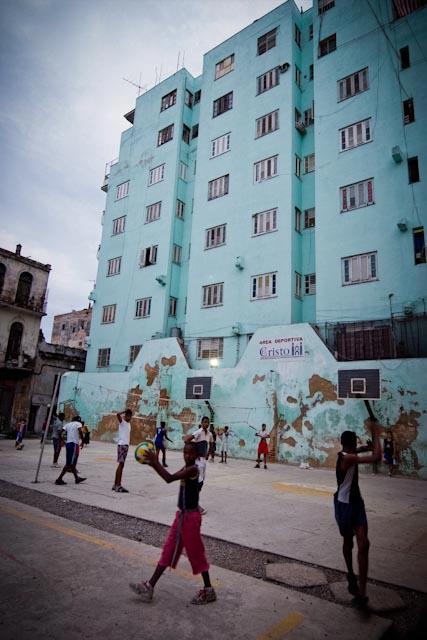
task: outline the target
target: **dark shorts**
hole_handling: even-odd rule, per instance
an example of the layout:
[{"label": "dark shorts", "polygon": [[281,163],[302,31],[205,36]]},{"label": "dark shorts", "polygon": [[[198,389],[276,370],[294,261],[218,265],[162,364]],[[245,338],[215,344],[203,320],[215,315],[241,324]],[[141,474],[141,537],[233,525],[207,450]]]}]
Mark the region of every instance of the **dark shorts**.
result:
[{"label": "dark shorts", "polygon": [[77,463],[78,458],[79,454],[79,445],[74,443],[66,443],[66,465],[71,466],[75,466]]},{"label": "dark shorts", "polygon": [[367,521],[364,503],[363,500],[353,503],[344,503],[339,501],[335,495],[334,497],[334,502],[335,518],[341,535],[344,536],[354,535],[355,529],[363,526],[367,526]]},{"label": "dark shorts", "polygon": [[124,465],[128,452],[129,446],[127,445],[118,445],[117,448],[117,462],[119,463],[123,463]]},{"label": "dark shorts", "polygon": [[163,443],[161,442],[155,442],[155,446],[156,450],[163,452],[165,451],[165,447]]},{"label": "dark shorts", "polygon": [[393,456],[388,452],[384,452],[383,455],[383,461],[384,463],[389,465],[393,465]]}]

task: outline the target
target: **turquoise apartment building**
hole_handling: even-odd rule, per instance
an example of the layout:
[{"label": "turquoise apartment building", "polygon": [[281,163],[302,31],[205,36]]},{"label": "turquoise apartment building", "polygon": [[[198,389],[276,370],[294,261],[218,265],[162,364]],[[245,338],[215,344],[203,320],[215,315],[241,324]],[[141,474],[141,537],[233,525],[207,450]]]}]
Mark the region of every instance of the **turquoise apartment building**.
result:
[{"label": "turquoise apartment building", "polygon": [[[213,423],[231,422],[237,436],[251,420],[269,420],[274,433],[272,444],[276,459],[328,463],[327,442],[335,441],[341,428],[365,417],[355,400],[339,398],[339,368],[380,370],[381,387],[369,397],[366,384],[347,398],[372,397],[378,414],[388,425],[402,424],[402,415],[416,410],[416,434],[408,446],[407,473],[419,468],[420,454],[414,443],[427,437],[421,399],[427,405],[426,391],[412,389],[427,371],[427,271],[424,230],[427,219],[426,55],[427,13],[423,0],[314,0],[313,7],[303,13],[289,0],[205,54],[202,74],[196,78],[183,68],[136,99],[135,108],[124,116],[130,125],[122,134],[118,160],[108,163],[102,188],[106,193],[96,286],[91,294],[93,314],[85,375],[64,377],[60,400],[75,405],[107,438],[109,427],[100,420],[111,409],[93,409],[96,404],[119,402],[117,394],[136,393],[135,406],[146,436],[161,413],[176,423],[176,439],[196,422],[208,404]],[[318,418],[320,450],[307,454],[307,441],[315,451],[314,434],[292,425],[299,419],[291,405],[299,405],[300,417],[316,409],[315,392],[322,393],[323,401],[336,403],[337,416]],[[190,375],[211,378],[210,396],[191,399],[183,388]],[[394,397],[399,389],[419,395],[416,408],[400,404],[393,415],[390,402],[383,402],[385,391]],[[255,445],[250,437],[240,437],[234,455],[250,456]],[[329,382],[331,393],[312,381],[315,375]],[[314,406],[302,410],[305,388]],[[255,397],[253,379],[262,389],[262,401]],[[271,349],[269,345],[289,345],[289,350]]]}]

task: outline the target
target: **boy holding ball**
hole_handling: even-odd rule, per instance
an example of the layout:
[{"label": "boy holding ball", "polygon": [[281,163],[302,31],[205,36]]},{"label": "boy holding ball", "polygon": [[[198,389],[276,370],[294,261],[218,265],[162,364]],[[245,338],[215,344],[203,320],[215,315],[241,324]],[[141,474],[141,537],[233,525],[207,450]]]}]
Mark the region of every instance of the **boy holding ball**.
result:
[{"label": "boy holding ball", "polygon": [[155,453],[150,451],[145,452],[145,459],[164,480],[168,483],[179,481],[178,510],[162,551],[161,557],[153,574],[149,581],[138,583],[130,583],[130,588],[145,602],[150,602],[153,598],[154,588],[157,582],[167,567],[176,568],[183,549],[185,550],[194,575],[201,574],[204,586],[191,601],[192,604],[207,604],[216,600],[216,594],[210,582],[209,565],[206,558],[204,546],[200,531],[201,527],[201,515],[199,511],[199,505],[198,468],[195,463],[198,455],[197,447],[193,441],[184,445],[183,453],[185,465],[181,470],[173,474],[169,473],[159,462]]}]

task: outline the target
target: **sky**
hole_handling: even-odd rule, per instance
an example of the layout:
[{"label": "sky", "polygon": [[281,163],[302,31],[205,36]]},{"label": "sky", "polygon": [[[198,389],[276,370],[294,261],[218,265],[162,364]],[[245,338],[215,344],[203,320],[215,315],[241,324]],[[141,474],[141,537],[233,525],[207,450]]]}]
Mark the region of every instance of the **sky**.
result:
[{"label": "sky", "polygon": [[[176,71],[178,58],[195,77],[202,72],[203,54],[255,20],[281,4],[279,0],[0,0],[0,169],[3,183],[0,192],[0,247],[13,251],[18,243],[22,244],[22,255],[52,265],[48,288],[48,314],[41,323],[45,338],[50,341],[53,316],[88,306],[88,295],[96,278],[97,266],[96,254],[101,235],[101,215],[105,205],[105,195],[100,189],[103,180],[105,163],[118,156],[120,133],[130,126],[122,116],[134,107],[138,89],[123,78],[151,89],[159,75],[162,80]],[[297,7],[311,7],[311,0],[296,0]]]}]

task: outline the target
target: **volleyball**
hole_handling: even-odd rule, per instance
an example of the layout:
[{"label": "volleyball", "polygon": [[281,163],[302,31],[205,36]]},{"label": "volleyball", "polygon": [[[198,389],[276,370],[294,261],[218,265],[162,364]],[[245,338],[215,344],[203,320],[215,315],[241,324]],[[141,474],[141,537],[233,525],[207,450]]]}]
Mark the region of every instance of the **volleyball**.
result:
[{"label": "volleyball", "polygon": [[147,464],[147,461],[145,457],[146,451],[150,451],[154,452],[154,446],[153,442],[149,441],[144,441],[136,446],[134,454],[137,462],[141,464]]}]

